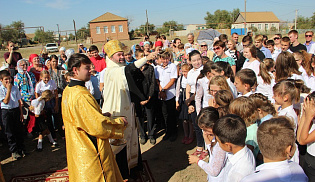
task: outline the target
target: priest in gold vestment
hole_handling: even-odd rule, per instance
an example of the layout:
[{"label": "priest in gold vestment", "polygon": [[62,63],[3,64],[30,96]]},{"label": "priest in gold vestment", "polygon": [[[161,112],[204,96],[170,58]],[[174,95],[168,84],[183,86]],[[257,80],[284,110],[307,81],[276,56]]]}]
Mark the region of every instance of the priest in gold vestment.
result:
[{"label": "priest in gold vestment", "polygon": [[70,182],[122,182],[123,180],[119,170],[109,143],[109,138],[119,139],[122,138],[125,126],[125,119],[123,118],[112,119],[103,115],[98,104],[94,98],[90,93],[85,86],[85,82],[89,80],[91,75],[90,70],[91,62],[89,58],[81,54],[75,54],[70,57],[68,64],[68,70],[72,76],[70,83],[65,89],[63,93],[62,106],[62,112],[65,129],[66,139],[67,159]]},{"label": "priest in gold vestment", "polygon": [[[140,161],[138,157],[139,151],[139,144],[138,135],[136,127],[134,105],[133,107],[131,93],[133,97],[137,97],[136,86],[131,78],[132,72],[141,67],[148,61],[146,60],[154,59],[157,53],[151,53],[147,56],[132,63],[127,66],[121,63],[125,61],[123,46],[118,40],[111,40],[105,44],[104,49],[107,55],[106,60],[107,67],[104,76],[104,85],[103,96],[104,102],[102,108],[102,113],[108,112],[115,116],[126,116],[128,123],[126,130],[124,132],[124,137],[128,143],[126,145],[118,146],[112,146],[112,150],[116,154],[116,159],[119,160],[118,164],[120,168],[121,173],[124,178],[129,178],[128,173],[130,169],[136,167]],[[127,159],[120,159],[125,158]]]}]

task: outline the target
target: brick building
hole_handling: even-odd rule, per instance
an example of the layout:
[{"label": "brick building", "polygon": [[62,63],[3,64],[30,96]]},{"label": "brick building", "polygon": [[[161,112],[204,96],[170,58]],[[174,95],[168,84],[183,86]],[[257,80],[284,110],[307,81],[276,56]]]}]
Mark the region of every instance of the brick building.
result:
[{"label": "brick building", "polygon": [[108,39],[110,40],[114,39],[121,40],[129,40],[128,27],[128,19],[115,15],[111,13],[108,12],[94,19],[89,22],[90,26],[90,30],[92,41],[92,43],[99,42],[104,42]]}]

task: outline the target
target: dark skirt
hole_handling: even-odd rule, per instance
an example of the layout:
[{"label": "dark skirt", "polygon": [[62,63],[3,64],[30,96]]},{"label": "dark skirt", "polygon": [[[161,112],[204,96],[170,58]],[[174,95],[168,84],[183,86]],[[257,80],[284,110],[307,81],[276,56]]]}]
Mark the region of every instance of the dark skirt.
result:
[{"label": "dark skirt", "polygon": [[180,108],[179,119],[182,120],[189,120],[190,116],[189,118],[188,111],[188,107],[185,103],[186,97],[186,89],[183,88],[181,94],[180,92],[179,101],[180,106],[181,110]]},{"label": "dark skirt", "polygon": [[42,115],[38,116],[40,117],[36,117],[35,122],[35,124],[34,131],[39,133],[40,134],[48,128],[46,124],[45,123],[45,117]]}]

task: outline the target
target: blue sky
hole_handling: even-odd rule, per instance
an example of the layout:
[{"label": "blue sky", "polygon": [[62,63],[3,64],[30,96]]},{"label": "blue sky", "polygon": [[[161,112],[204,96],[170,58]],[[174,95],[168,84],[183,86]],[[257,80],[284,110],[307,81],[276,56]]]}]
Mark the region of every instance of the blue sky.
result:
[{"label": "blue sky", "polygon": [[[110,12],[119,16],[128,17],[131,21],[130,29],[134,29],[138,26],[146,22],[146,17],[145,10],[148,9],[149,22],[157,25],[161,25],[166,21],[173,20],[183,24],[201,24],[205,23],[204,18],[208,10],[211,13],[218,9],[232,11],[235,7],[244,12],[244,0],[224,0],[226,1],[210,0],[191,1],[185,0],[162,0],[158,1],[130,0],[116,0],[112,1],[90,0],[38,0],[0,0],[0,24],[7,25],[14,21],[22,20],[26,27],[43,26],[48,30],[57,31],[57,24],[59,24],[61,30],[73,30],[73,18],[76,22],[77,29],[87,25],[89,21],[107,12]],[[247,11],[273,11],[280,20],[291,21],[295,18],[295,10],[298,9],[298,15],[309,17],[315,12],[315,1],[313,0],[260,0],[247,0]],[[27,29],[26,32],[31,33],[35,31],[34,29]]]}]

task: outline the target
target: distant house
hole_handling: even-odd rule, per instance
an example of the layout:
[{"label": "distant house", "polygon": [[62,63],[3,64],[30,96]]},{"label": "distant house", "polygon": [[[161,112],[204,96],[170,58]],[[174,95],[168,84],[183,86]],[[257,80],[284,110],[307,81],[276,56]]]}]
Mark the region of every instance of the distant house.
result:
[{"label": "distant house", "polygon": [[103,42],[107,40],[117,39],[118,40],[129,40],[128,27],[128,19],[115,15],[111,13],[108,12],[94,19],[89,22],[90,26],[90,32],[92,40],[92,43],[99,42]]},{"label": "distant house", "polygon": [[[279,29],[279,27],[280,21],[273,12],[246,12],[246,20],[247,28],[250,29],[251,27],[255,27],[259,30],[257,31],[266,31],[270,30],[271,27],[275,27],[278,31]],[[245,12],[242,12],[238,14],[238,15],[235,22],[231,25],[231,29],[234,29],[245,28]]]}]

